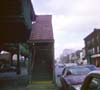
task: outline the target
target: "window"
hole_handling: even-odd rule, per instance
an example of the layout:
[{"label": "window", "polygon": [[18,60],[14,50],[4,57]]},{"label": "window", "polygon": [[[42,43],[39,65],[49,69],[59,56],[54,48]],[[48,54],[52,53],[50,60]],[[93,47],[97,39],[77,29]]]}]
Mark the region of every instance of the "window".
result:
[{"label": "window", "polygon": [[98,45],[97,47],[97,53],[99,53],[100,51],[100,49]]},{"label": "window", "polygon": [[94,38],[92,38],[92,45],[94,45]]},{"label": "window", "polygon": [[94,55],[95,53],[95,48],[92,48],[92,51]]},{"label": "window", "polygon": [[90,41],[87,41],[86,44],[88,46],[90,46]]}]

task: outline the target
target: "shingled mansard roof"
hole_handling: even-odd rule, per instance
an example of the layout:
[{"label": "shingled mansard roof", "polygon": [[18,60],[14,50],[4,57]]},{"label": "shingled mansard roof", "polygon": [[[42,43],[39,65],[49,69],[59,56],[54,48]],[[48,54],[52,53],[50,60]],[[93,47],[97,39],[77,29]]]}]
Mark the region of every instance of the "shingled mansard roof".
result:
[{"label": "shingled mansard roof", "polygon": [[37,15],[36,18],[36,24],[35,22],[32,26],[32,29],[30,37],[30,41],[37,42],[53,42],[54,40],[53,35],[52,22],[52,16],[50,15]]}]

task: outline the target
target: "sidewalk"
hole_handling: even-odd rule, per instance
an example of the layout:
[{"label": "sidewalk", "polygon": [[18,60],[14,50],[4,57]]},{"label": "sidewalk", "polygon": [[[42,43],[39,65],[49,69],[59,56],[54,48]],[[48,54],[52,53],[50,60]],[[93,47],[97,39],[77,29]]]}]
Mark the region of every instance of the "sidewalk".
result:
[{"label": "sidewalk", "polygon": [[41,81],[38,83],[35,81],[31,83],[33,84],[29,84],[28,77],[28,75],[25,69],[22,69],[22,73],[19,75],[18,75],[14,72],[4,73],[0,73],[0,90],[58,90],[54,83],[49,81],[49,82],[42,81],[42,84]]},{"label": "sidewalk", "polygon": [[27,90],[57,90],[57,88],[53,82],[49,81],[40,81],[38,82],[36,81],[31,84],[27,86]]}]

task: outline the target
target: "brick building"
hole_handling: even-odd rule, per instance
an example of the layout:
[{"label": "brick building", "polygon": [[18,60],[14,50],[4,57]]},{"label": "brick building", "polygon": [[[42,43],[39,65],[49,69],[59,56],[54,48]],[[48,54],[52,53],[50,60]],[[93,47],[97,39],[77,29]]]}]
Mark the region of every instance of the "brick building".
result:
[{"label": "brick building", "polygon": [[90,64],[93,64],[97,66],[100,66],[100,29],[93,29],[95,30],[88,35],[88,36],[84,38],[85,45],[86,57],[88,61],[86,61]]}]

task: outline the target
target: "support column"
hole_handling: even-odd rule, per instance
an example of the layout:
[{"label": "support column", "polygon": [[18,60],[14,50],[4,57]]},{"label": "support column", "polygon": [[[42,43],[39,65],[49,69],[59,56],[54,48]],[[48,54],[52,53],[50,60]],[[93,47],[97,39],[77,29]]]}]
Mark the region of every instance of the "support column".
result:
[{"label": "support column", "polygon": [[32,81],[32,46],[30,42],[29,45],[29,51],[28,64],[28,70],[29,82],[30,84]]},{"label": "support column", "polygon": [[19,43],[17,43],[17,74],[20,74],[20,50]]},{"label": "support column", "polygon": [[12,67],[13,63],[13,53],[11,53],[11,60],[10,64]]}]

